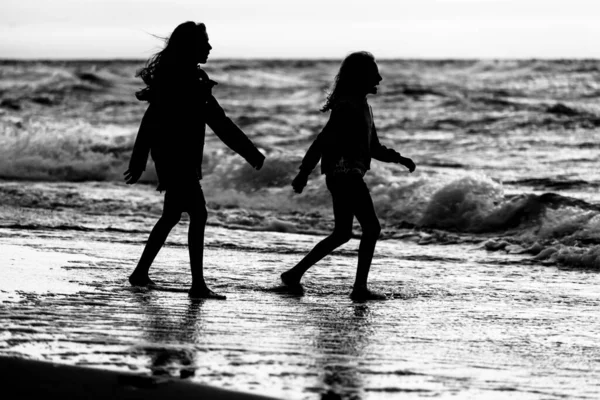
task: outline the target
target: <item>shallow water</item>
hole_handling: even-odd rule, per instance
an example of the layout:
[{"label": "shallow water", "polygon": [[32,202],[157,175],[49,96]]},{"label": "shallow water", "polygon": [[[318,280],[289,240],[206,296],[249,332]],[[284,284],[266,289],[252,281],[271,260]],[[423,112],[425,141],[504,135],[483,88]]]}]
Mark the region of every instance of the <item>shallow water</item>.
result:
[{"label": "shallow water", "polygon": [[207,274],[213,287],[229,296],[226,302],[193,302],[188,299],[187,218],[172,232],[154,268],[154,276],[164,291],[133,289],[125,282],[162,207],[162,196],[153,189],[153,166],[149,162],[143,185],[128,187],[121,182],[145,105],[134,99],[141,82],[133,77],[142,61],[0,62],[0,292],[0,353],[113,369],[179,376],[201,382],[295,399],[314,399],[328,393],[348,398],[429,397],[554,399],[600,397],[598,344],[600,260],[599,132],[600,60],[451,61],[386,60],[379,63],[384,80],[379,94],[370,98],[381,142],[416,160],[417,170],[410,175],[400,166],[375,162],[366,177],[383,229],[370,279],[374,287],[389,294],[390,301],[355,304],[347,298],[355,269],[357,243],[355,239],[314,268],[307,277],[307,295],[298,298],[277,292],[278,274],[299,260],[332,226],[330,199],[323,177],[314,172],[303,195],[294,195],[289,187],[303,153],[328,117],[318,111],[339,63],[331,61],[221,60],[206,65],[211,77],[220,82],[214,93],[229,114],[268,157],[262,171],[255,171],[208,132],[202,182],[208,205]]},{"label": "shallow water", "polygon": [[320,238],[316,236],[207,228],[206,272],[210,286],[229,297],[226,301],[191,301],[185,292],[190,281],[187,249],[179,243],[185,240],[185,221],[173,233],[171,244],[161,251],[151,273],[164,290],[131,289],[125,280],[140,254],[145,233],[111,233],[113,240],[106,242],[103,232],[92,231],[0,229],[0,259],[5,279],[0,280],[0,318],[3,328],[0,338],[0,353],[115,370],[131,370],[148,374],[179,376],[197,382],[294,399],[316,399],[331,391],[345,398],[378,399],[392,395],[410,398],[523,398],[528,399],[599,398],[600,348],[597,339],[600,326],[598,289],[600,278],[597,273],[539,265],[522,256],[488,253],[474,244],[421,246],[411,241],[388,240],[379,242],[370,279],[372,287],[390,295],[390,301],[353,303],[348,297],[355,270],[357,241],[352,241],[316,266],[306,277],[306,295],[299,297],[277,292],[278,274],[295,262]]}]

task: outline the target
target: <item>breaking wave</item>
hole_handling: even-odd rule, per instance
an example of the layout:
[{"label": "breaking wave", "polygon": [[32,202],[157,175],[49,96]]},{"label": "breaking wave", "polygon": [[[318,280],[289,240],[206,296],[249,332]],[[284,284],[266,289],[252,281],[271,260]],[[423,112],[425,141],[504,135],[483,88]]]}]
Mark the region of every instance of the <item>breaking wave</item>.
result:
[{"label": "breaking wave", "polygon": [[[371,99],[381,141],[416,159],[418,170],[412,176],[399,166],[376,163],[366,177],[386,238],[412,238],[422,243],[484,242],[486,250],[529,253],[540,262],[591,268],[600,266],[600,208],[593,203],[600,181],[597,166],[597,145],[593,135],[600,123],[600,110],[593,100],[600,94],[597,77],[598,61],[451,61],[388,60],[379,63],[384,80],[380,94]],[[150,189],[135,202],[131,191],[123,198],[122,174],[127,167],[137,128],[146,106],[133,97],[142,84],[135,76],[143,61],[35,62],[2,62],[2,80],[0,88],[0,179],[15,181],[103,183],[117,195],[82,197],[74,190],[47,192],[0,186],[1,205],[32,209],[82,210],[99,222],[106,213],[131,214],[132,201],[142,220],[160,213],[161,202]],[[262,170],[257,172],[208,133],[202,180],[213,224],[271,231],[325,233],[331,229],[331,201],[323,177],[314,171],[303,194],[293,194],[290,185],[305,149],[328,117],[318,111],[339,64],[335,61],[219,60],[206,67],[212,78],[219,82],[216,95],[227,112],[269,157]],[[11,224],[29,229],[78,226],[88,229],[91,221],[67,223],[48,214],[46,224],[30,223],[26,217]],[[151,160],[141,181],[152,186],[157,182]],[[145,229],[142,223],[129,230]]]}]

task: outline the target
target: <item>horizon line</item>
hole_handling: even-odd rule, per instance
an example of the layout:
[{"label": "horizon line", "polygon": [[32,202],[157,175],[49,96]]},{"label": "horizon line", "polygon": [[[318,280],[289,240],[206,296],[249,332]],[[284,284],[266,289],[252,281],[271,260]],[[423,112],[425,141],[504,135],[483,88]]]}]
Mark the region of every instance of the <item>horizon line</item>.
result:
[{"label": "horizon line", "polygon": [[[401,56],[399,57],[376,57],[376,61],[600,61],[600,57],[493,57],[409,57]],[[60,58],[42,57],[0,57],[0,62],[72,62],[133,62],[146,61],[150,58],[120,57],[64,57]],[[346,57],[244,57],[213,57],[206,64],[210,63],[210,61],[341,61]]]}]

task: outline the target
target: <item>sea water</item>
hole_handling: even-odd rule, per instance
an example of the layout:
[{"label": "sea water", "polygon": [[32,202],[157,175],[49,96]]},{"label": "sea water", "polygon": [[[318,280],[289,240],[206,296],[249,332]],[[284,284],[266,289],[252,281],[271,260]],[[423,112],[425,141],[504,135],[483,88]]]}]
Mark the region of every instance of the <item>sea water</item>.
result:
[{"label": "sea water", "polygon": [[[383,61],[379,62],[383,79],[379,95],[369,97],[381,142],[414,159],[418,170],[411,175],[400,165],[375,162],[366,177],[386,236],[394,236],[399,228],[436,229],[459,234],[501,236],[506,242],[526,248],[538,242],[534,254],[553,247],[543,257],[565,264],[597,268],[598,206],[598,130],[600,111],[598,107],[600,63],[593,61]],[[143,209],[156,215],[161,205],[127,199],[131,192],[121,184],[139,122],[147,105],[135,99],[134,92],[143,86],[134,73],[144,64],[138,61],[91,62],[3,62],[1,67],[0,140],[0,176],[7,181],[38,181],[56,187],[22,194],[9,182],[0,187],[4,205],[41,209],[62,208],[103,214],[109,209],[127,213]],[[250,224],[254,229],[327,232],[330,200],[321,175],[315,170],[304,194],[295,196],[289,188],[304,152],[326,122],[328,115],[319,111],[339,63],[334,61],[220,61],[210,62],[205,69],[219,84],[213,92],[229,115],[268,157],[262,171],[257,173],[209,132],[207,139],[203,185],[210,206],[224,224]],[[100,192],[127,190],[127,194],[86,199],[69,189],[61,190],[61,182],[108,182]],[[156,179],[151,160],[142,181],[152,184]]]}]

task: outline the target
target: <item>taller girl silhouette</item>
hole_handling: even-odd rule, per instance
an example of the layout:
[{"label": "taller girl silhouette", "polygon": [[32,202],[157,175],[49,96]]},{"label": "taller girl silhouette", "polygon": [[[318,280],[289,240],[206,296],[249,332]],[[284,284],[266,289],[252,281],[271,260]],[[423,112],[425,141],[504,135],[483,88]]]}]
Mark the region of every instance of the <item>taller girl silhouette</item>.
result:
[{"label": "taller girl silhouette", "polygon": [[128,169],[124,174],[127,184],[136,183],[145,168],[149,151],[154,161],[159,182],[158,189],[165,192],[163,213],[151,232],[147,243],[137,266],[129,278],[130,283],[135,286],[154,285],[148,274],[149,268],[171,230],[179,222],[182,212],[188,212],[190,219],[188,241],[192,278],[189,296],[195,298],[207,298],[226,299],[208,288],[203,276],[203,245],[207,214],[204,197],[200,183],[206,123],[223,142],[240,155],[257,170],[261,168],[265,158],[247,137],[226,115],[210,91],[215,84],[199,66],[207,62],[211,48],[205,25],[201,23],[185,22],[175,28],[163,49],[152,57],[139,73],[147,87],[136,94],[139,100],[149,101],[149,106],[142,120]]}]

